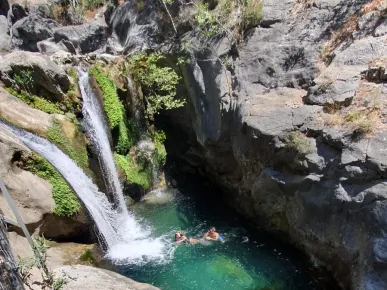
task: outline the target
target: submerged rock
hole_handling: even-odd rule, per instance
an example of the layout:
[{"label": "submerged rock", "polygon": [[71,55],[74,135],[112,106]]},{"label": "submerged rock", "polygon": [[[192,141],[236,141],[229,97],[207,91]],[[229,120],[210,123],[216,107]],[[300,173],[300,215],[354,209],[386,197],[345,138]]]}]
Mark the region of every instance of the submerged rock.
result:
[{"label": "submerged rock", "polygon": [[85,290],[108,290],[106,289],[125,290],[129,289],[138,290],[158,290],[159,288],[153,286],[148,284],[140,283],[134,281],[117,273],[102,269],[79,265],[73,266],[66,266],[54,269],[54,271],[58,277],[72,277],[69,282],[65,284],[62,289],[65,290],[84,289]]}]

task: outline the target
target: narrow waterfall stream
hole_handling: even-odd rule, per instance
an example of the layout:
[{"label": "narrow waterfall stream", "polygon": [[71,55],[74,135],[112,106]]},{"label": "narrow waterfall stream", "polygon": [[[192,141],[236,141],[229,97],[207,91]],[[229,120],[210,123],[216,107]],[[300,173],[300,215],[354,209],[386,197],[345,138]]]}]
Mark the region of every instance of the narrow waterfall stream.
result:
[{"label": "narrow waterfall stream", "polygon": [[45,158],[49,162],[58,170],[71,186],[87,209],[95,223],[98,229],[100,237],[107,247],[107,256],[117,263],[128,264],[133,263],[140,264],[144,262],[153,261],[163,262],[170,257],[168,253],[171,247],[171,243],[166,242],[163,237],[159,237],[149,238],[150,228],[140,224],[132,214],[127,212],[114,209],[104,193],[100,192],[97,187],[89,177],[78,167],[74,161],[54,145],[47,140],[21,129],[6,124],[0,121],[0,126],[12,132],[29,148]]},{"label": "narrow waterfall stream", "polygon": [[118,176],[107,132],[107,125],[104,120],[102,110],[97,97],[93,92],[89,84],[89,76],[87,71],[85,72],[79,69],[79,85],[83,101],[82,113],[84,114],[84,126],[88,136],[98,156],[102,170],[103,170],[105,183],[109,191],[114,195],[120,211],[127,213],[127,209],[122,191],[121,185]]}]

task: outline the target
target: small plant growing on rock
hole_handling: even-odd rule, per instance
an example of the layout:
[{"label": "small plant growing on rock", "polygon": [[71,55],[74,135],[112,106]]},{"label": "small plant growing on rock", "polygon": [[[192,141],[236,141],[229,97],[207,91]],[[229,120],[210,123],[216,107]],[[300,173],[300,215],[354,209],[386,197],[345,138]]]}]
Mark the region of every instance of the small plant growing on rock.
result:
[{"label": "small plant growing on rock", "polygon": [[289,149],[297,154],[304,155],[310,153],[311,147],[311,143],[310,141],[305,135],[298,131],[294,131],[289,134],[285,141],[285,147]]},{"label": "small plant growing on rock", "polygon": [[168,110],[184,106],[185,101],[176,97],[178,84],[180,79],[176,72],[170,67],[162,67],[159,62],[165,58],[161,53],[152,53],[148,55],[144,53],[137,53],[129,59],[129,65],[133,78],[140,83],[143,90],[146,104],[147,117],[152,119],[154,114],[158,114],[162,110]]},{"label": "small plant growing on rock", "polygon": [[369,112],[366,110],[361,110],[357,109],[348,113],[345,118],[345,119],[352,127],[354,132],[362,134],[367,134],[372,133],[376,130],[377,124],[377,112],[373,111]]},{"label": "small plant growing on rock", "polygon": [[33,82],[32,71],[28,70],[23,70],[18,73],[15,73],[13,76],[15,83],[19,89],[22,89],[26,91],[31,94],[31,90],[33,86]]}]

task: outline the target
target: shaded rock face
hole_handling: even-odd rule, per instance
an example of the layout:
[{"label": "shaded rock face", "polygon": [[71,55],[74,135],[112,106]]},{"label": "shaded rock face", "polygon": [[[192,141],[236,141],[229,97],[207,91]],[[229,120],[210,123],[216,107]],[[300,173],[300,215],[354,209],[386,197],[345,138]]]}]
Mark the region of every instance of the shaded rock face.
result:
[{"label": "shaded rock face", "polygon": [[0,15],[7,16],[7,14],[10,8],[10,6],[8,2],[8,0],[1,0],[0,3]]},{"label": "shaded rock face", "polygon": [[0,61],[0,77],[7,86],[13,86],[15,75],[23,76],[26,72],[30,72],[31,79],[30,79],[28,84],[30,92],[33,94],[43,95],[49,97],[59,99],[67,92],[70,86],[70,81],[64,70],[49,59],[49,58],[37,53],[18,51],[5,55]]},{"label": "shaded rock face", "polygon": [[150,49],[154,48],[164,40],[168,33],[169,28],[171,28],[170,24],[165,20],[164,22],[163,9],[158,1],[144,0],[142,5],[138,5],[136,1],[128,1],[118,7],[110,17],[109,30],[111,36],[108,41],[107,50],[114,53],[121,53],[144,49]]},{"label": "shaded rock face", "polygon": [[88,266],[77,265],[73,266],[67,266],[61,267],[54,269],[55,274],[56,272],[57,277],[61,277],[65,276],[74,278],[64,285],[62,289],[65,290],[75,289],[94,290],[104,290],[108,289],[123,290],[129,289],[138,290],[155,290],[160,289],[148,284],[140,283],[136,282],[117,273],[102,269],[92,267]]},{"label": "shaded rock face", "polygon": [[13,37],[12,39],[13,45],[17,48],[35,52],[38,51],[37,44],[38,42],[53,36],[53,29],[59,25],[52,19],[44,18],[37,14],[30,14],[30,15],[19,20],[12,26]]}]

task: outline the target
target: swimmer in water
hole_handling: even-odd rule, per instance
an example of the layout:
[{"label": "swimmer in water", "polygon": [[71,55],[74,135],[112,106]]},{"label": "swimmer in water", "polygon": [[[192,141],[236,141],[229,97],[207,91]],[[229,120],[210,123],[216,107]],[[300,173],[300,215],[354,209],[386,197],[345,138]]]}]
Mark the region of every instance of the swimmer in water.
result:
[{"label": "swimmer in water", "polygon": [[175,234],[175,243],[177,244],[186,243],[191,244],[195,244],[199,242],[199,240],[191,238],[188,238],[186,237],[184,232],[178,232],[176,233]]},{"label": "swimmer in water", "polygon": [[210,227],[208,231],[203,237],[206,240],[213,241],[217,241],[224,242],[223,237],[217,233],[215,227]]}]

